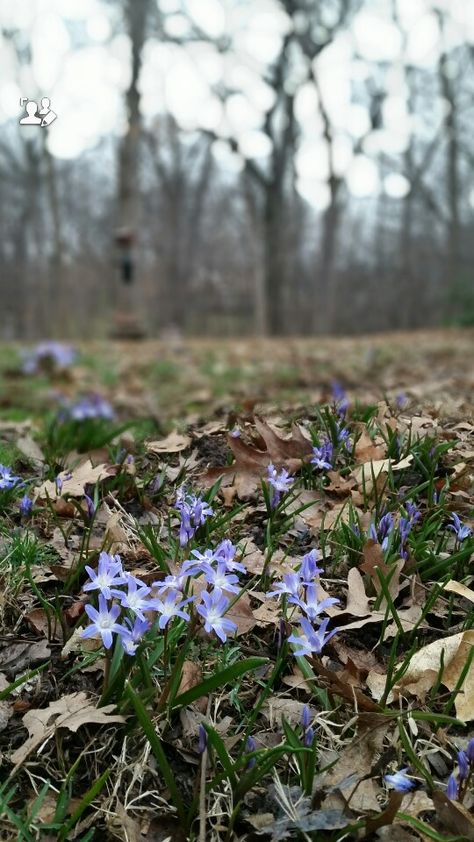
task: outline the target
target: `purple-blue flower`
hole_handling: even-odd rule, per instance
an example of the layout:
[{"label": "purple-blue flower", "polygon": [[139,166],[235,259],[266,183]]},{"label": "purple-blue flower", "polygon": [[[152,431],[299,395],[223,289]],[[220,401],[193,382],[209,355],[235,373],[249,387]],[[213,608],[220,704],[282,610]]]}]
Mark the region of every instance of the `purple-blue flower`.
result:
[{"label": "purple-blue flower", "polygon": [[289,474],[287,470],[282,468],[279,473],[273,464],[269,464],[267,468],[267,479],[273,490],[273,494],[271,502],[272,508],[276,508],[280,501],[282,494],[287,493],[294,482],[294,480]]},{"label": "purple-blue flower", "polygon": [[470,764],[474,764],[474,738],[471,738],[468,743],[466,750],[466,754],[468,758]]},{"label": "purple-blue flower", "polygon": [[84,498],[86,502],[89,520],[93,520],[96,510],[96,506],[93,499],[85,492],[84,493]]},{"label": "purple-blue flower", "polygon": [[246,573],[246,568],[244,564],[240,562],[236,562],[234,559],[237,552],[237,547],[228,539],[224,539],[216,548],[214,554],[217,561],[225,563],[226,567],[229,572],[239,572]]},{"label": "purple-blue flower", "polygon": [[189,614],[183,610],[185,605],[192,601],[196,597],[190,597],[186,599],[182,600],[182,593],[176,590],[169,590],[166,594],[163,599],[155,598],[152,602],[152,608],[160,614],[159,623],[159,628],[164,629],[167,625],[169,621],[175,617],[179,617],[187,621],[190,619]]},{"label": "purple-blue flower", "polygon": [[99,558],[97,571],[87,565],[85,567],[91,581],[82,587],[85,592],[97,590],[107,599],[111,599],[114,594],[112,589],[117,587],[126,583],[126,579],[123,572],[120,556],[116,555],[110,555],[105,552],[101,552]]},{"label": "purple-blue flower", "polygon": [[225,562],[219,562],[216,569],[208,565],[204,572],[204,577],[206,582],[216,588],[218,588],[224,592],[239,593],[239,580],[237,575],[228,573]]},{"label": "purple-blue flower", "polygon": [[153,607],[149,598],[151,588],[129,573],[125,573],[124,575],[127,586],[127,592],[114,590],[113,594],[120,599],[122,607],[130,610],[143,621],[145,621],[144,611],[149,610]]},{"label": "purple-blue flower", "polygon": [[208,737],[207,732],[205,728],[202,723],[199,724],[198,733],[199,734],[198,739],[198,753],[203,754],[207,747]]},{"label": "purple-blue flower", "polygon": [[224,617],[229,605],[229,599],[225,597],[219,589],[216,589],[211,593],[203,591],[201,595],[204,604],[197,605],[197,611],[204,620],[204,628],[207,633],[214,631],[223,643],[227,640],[227,635],[237,631],[237,625],[232,621]]},{"label": "purple-blue flower", "polygon": [[318,554],[316,549],[313,549],[303,556],[301,566],[299,571],[299,575],[303,584],[306,585],[313,583],[316,577],[320,576],[324,571],[318,567]]},{"label": "purple-blue flower", "polygon": [[21,477],[14,475],[10,467],[0,464],[0,490],[9,489],[13,488],[17,485],[22,483]]},{"label": "purple-blue flower", "polygon": [[[251,754],[256,751],[256,742],[254,738],[250,735],[246,738],[245,749],[246,753]],[[250,769],[254,767],[256,763],[256,757],[251,757],[247,762],[246,768]]]},{"label": "purple-blue flower", "polygon": [[76,358],[76,352],[72,347],[56,341],[46,341],[39,344],[31,351],[25,352],[24,356],[22,369],[25,374],[33,374],[38,372],[45,365],[49,365],[58,370],[64,370],[74,363]]},{"label": "purple-blue flower", "polygon": [[288,601],[292,603],[299,603],[299,596],[302,583],[299,573],[288,573],[283,576],[282,582],[273,583],[273,590],[266,593],[266,597],[280,597],[288,594]]},{"label": "purple-blue flower", "polygon": [[207,519],[214,514],[213,510],[208,503],[198,496],[188,492],[183,484],[177,491],[175,505],[180,514],[180,533],[179,531],[180,545],[183,547],[192,539],[197,529],[205,523]]},{"label": "purple-blue flower", "polygon": [[338,630],[337,628],[327,633],[327,626],[329,622],[329,618],[324,619],[318,629],[315,629],[311,623],[307,618],[300,619],[300,634],[293,634],[288,637],[288,642],[295,644],[294,656],[299,657],[320,653],[326,644]]},{"label": "purple-blue flower", "polygon": [[33,502],[26,493],[20,502],[20,514],[25,518],[30,516],[32,511],[33,506]]},{"label": "purple-blue flower", "polygon": [[317,590],[318,590],[317,585],[312,584],[306,587],[305,599],[298,599],[297,603],[302,609],[308,618],[313,622],[329,607],[339,602],[338,598],[328,597],[321,601],[318,601]]},{"label": "purple-blue flower", "polygon": [[457,754],[457,758],[459,770],[459,780],[464,781],[469,775],[470,769],[470,765],[467,753],[461,749]]},{"label": "purple-blue flower", "polygon": [[383,550],[386,550],[388,546],[390,538],[394,528],[394,523],[392,513],[386,513],[379,521],[378,525],[371,524],[369,531],[369,534],[372,539],[380,544]]},{"label": "purple-blue flower", "polygon": [[160,594],[168,589],[172,589],[180,591],[183,591],[190,575],[183,569],[179,569],[173,574],[169,574],[161,581],[152,582],[152,587],[157,589]]},{"label": "purple-blue flower", "polygon": [[447,782],[446,793],[447,797],[451,800],[457,800],[459,793],[459,784],[453,772],[449,777]]},{"label": "purple-blue flower", "polygon": [[90,625],[85,628],[80,635],[84,638],[89,638],[98,634],[100,635],[105,648],[108,649],[112,646],[114,633],[121,635],[124,633],[124,627],[116,622],[121,610],[120,606],[115,604],[109,608],[105,597],[101,593],[99,596],[99,610],[95,609],[92,605],[85,605],[85,611],[91,621]]},{"label": "purple-blue flower", "polygon": [[313,447],[313,455],[310,461],[314,466],[320,470],[329,470],[332,468],[333,452],[333,446],[330,440],[326,439],[320,447]]},{"label": "purple-blue flower", "polygon": [[135,654],[139,644],[143,638],[144,634],[151,628],[151,623],[147,620],[143,620],[136,616],[133,623],[128,617],[124,622],[123,632],[121,632],[120,641],[125,653],[131,656]]},{"label": "purple-blue flower", "polygon": [[472,535],[472,530],[469,526],[462,524],[459,517],[455,512],[451,516],[453,523],[448,526],[448,528],[454,531],[456,535],[457,540],[461,542]]},{"label": "purple-blue flower", "polygon": [[96,419],[113,420],[115,417],[114,409],[108,401],[100,395],[94,393],[89,395],[84,396],[74,403],[64,405],[59,415],[60,420],[71,420],[80,422],[91,419]]},{"label": "purple-blue flower", "polygon": [[417,784],[406,775],[408,767],[406,767],[392,774],[388,774],[384,776],[385,782],[397,791],[403,793],[411,791]]}]

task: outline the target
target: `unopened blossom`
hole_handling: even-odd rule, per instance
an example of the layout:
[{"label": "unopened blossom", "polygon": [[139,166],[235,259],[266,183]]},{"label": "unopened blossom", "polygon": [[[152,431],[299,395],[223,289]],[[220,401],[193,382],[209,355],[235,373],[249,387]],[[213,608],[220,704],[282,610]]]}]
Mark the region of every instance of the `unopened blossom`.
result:
[{"label": "unopened blossom", "polygon": [[468,758],[470,764],[474,764],[474,738],[471,738],[468,743],[466,750],[466,754]]},{"label": "unopened blossom", "polygon": [[406,773],[408,771],[408,767],[406,767],[392,774],[388,774],[383,777],[386,783],[397,791],[402,793],[411,791],[416,786],[415,782],[408,777]]},{"label": "unopened blossom", "polygon": [[[251,754],[256,751],[256,742],[254,738],[250,735],[246,738],[245,749],[246,753]],[[246,768],[250,769],[254,767],[256,763],[256,758],[251,756],[247,762]]]},{"label": "unopened blossom", "polygon": [[318,554],[316,549],[313,549],[303,556],[301,566],[299,571],[299,575],[303,584],[306,585],[313,583],[315,579],[323,573],[322,569],[318,567]]},{"label": "unopened blossom", "polygon": [[243,563],[235,561],[235,556],[237,552],[237,547],[228,539],[224,539],[216,548],[214,552],[215,559],[219,562],[223,562],[229,572],[237,572],[246,573],[246,568]]},{"label": "unopened blossom", "polygon": [[86,502],[87,509],[89,520],[93,520],[96,510],[96,506],[93,499],[85,492],[84,493],[84,498]]},{"label": "unopened blossom", "polygon": [[100,635],[105,648],[108,649],[112,646],[114,633],[121,635],[124,631],[124,627],[116,622],[120,614],[121,610],[119,605],[113,604],[109,609],[105,596],[99,594],[99,610],[95,609],[92,605],[85,605],[85,611],[91,621],[91,623],[82,631],[81,636],[84,638],[89,638],[98,634]]},{"label": "unopened blossom", "polygon": [[371,524],[369,532],[371,538],[379,543],[384,551],[388,546],[390,538],[394,528],[394,523],[392,513],[386,513],[379,521],[378,525]]},{"label": "unopened blossom", "polygon": [[203,754],[207,747],[208,739],[208,735],[206,730],[202,723],[199,725],[198,732],[199,735],[198,740],[198,753]]},{"label": "unopened blossom", "polygon": [[451,800],[457,800],[459,793],[459,784],[453,772],[449,777],[447,782],[446,793],[447,797]]},{"label": "unopened blossom", "polygon": [[97,590],[107,599],[111,599],[114,594],[112,589],[117,587],[126,583],[126,579],[122,567],[120,556],[116,555],[110,555],[105,552],[100,552],[97,571],[86,564],[85,569],[89,576],[90,580],[83,588],[85,592]]},{"label": "unopened blossom", "polygon": [[326,644],[338,630],[337,628],[327,633],[327,626],[329,622],[329,618],[325,618],[316,630],[307,618],[300,619],[300,634],[293,634],[288,637],[288,642],[292,643],[296,647],[294,651],[295,657],[298,657],[320,653]]},{"label": "unopened blossom", "polygon": [[20,501],[20,513],[24,518],[29,517],[32,511],[33,506],[33,502],[26,493]]},{"label": "unopened blossom", "polygon": [[160,615],[158,624],[160,629],[164,629],[170,620],[176,617],[189,621],[190,617],[188,613],[182,609],[195,598],[191,597],[182,600],[182,593],[176,590],[169,590],[166,594],[163,599],[155,598],[152,602],[152,607]]},{"label": "unopened blossom", "polygon": [[343,415],[345,414],[347,410],[349,405],[349,401],[347,397],[346,392],[342,385],[336,381],[332,385],[332,394],[335,406],[338,414]]},{"label": "unopened blossom", "polygon": [[184,485],[177,489],[175,506],[180,515],[180,531],[179,533],[180,545],[184,547],[193,537],[197,529],[205,523],[207,519],[213,515],[213,510],[209,504],[200,497],[187,491]]},{"label": "unopened blossom", "polygon": [[225,597],[219,589],[215,589],[211,594],[205,591],[201,595],[204,604],[197,605],[197,612],[201,615],[204,620],[204,627],[206,632],[214,631],[223,643],[226,641],[229,634],[234,633],[237,629],[237,625],[232,621],[228,619],[224,616],[229,606],[229,599]]},{"label": "unopened blossom", "polygon": [[267,477],[268,483],[272,486],[273,492],[271,503],[272,508],[276,508],[280,501],[282,494],[287,493],[295,481],[289,474],[287,470],[283,468],[278,472],[276,468],[273,464],[269,464],[267,470]]},{"label": "unopened blossom", "polygon": [[471,527],[461,523],[459,516],[454,512],[451,517],[453,524],[448,525],[448,528],[454,531],[459,542],[463,542],[464,540],[472,535],[472,531]]},{"label": "unopened blossom", "polygon": [[463,781],[469,776],[470,768],[470,764],[468,756],[466,752],[462,750],[460,750],[457,755],[457,758],[459,770],[459,780]]}]

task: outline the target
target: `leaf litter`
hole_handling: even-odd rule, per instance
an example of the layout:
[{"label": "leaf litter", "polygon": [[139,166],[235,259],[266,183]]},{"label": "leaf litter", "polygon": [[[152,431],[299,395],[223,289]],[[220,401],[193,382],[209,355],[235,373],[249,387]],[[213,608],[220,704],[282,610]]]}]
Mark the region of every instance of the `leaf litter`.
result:
[{"label": "leaf litter", "polygon": [[[147,419],[146,429],[78,454],[75,441],[52,461],[42,433],[47,397],[38,392],[32,405],[26,391],[17,392],[31,421],[0,422],[0,439],[16,448],[36,508],[32,521],[21,520],[16,502],[5,513],[8,535],[0,575],[7,584],[2,601],[0,744],[7,779],[15,774],[33,804],[27,770],[44,761],[55,787],[61,782],[61,756],[80,755],[96,743],[91,767],[83,763],[78,781],[82,794],[110,767],[113,801],[102,790],[86,809],[98,827],[97,838],[115,838],[121,822],[130,838],[153,838],[155,822],[176,821],[161,768],[128,707],[124,715],[121,701],[100,705],[100,681],[109,667],[98,642],[80,639],[87,598],[78,558],[95,566],[100,550],[123,556],[129,572],[150,584],[164,576],[154,545],[163,546],[171,572],[176,546],[168,543],[169,526],[176,530],[176,514],[169,518],[178,486],[213,491],[219,538],[232,537],[249,572],[245,593],[231,605],[227,615],[237,626],[236,635],[225,647],[204,650],[204,635],[195,633],[191,658],[184,658],[176,695],[192,694],[213,673],[239,658],[265,655],[270,666],[223,689],[207,689],[167,722],[161,707],[167,679],[157,673],[144,699],[183,791],[193,792],[202,763],[197,746],[201,727],[210,723],[235,758],[242,729],[270,675],[283,640],[303,615],[296,605],[282,617],[280,602],[266,595],[272,583],[295,571],[304,554],[316,546],[324,567],[317,598],[336,597],[339,602],[326,608],[331,626],[340,629],[320,655],[290,661],[269,690],[252,727],[259,745],[273,751],[287,739],[286,727],[299,734],[306,705],[313,722],[318,767],[309,792],[296,774],[299,756],[282,755],[243,798],[241,813],[229,837],[227,794],[222,782],[208,793],[207,839],[244,839],[250,828],[259,838],[288,839],[299,833],[321,841],[362,838],[350,826],[362,822],[366,839],[425,839],[424,818],[442,841],[444,832],[473,838],[472,798],[465,792],[462,802],[445,795],[449,771],[458,779],[457,752],[469,744],[474,716],[472,544],[453,533],[452,513],[456,511],[466,528],[472,527],[474,439],[472,380],[455,375],[457,362],[473,351],[470,335],[427,334],[415,350],[401,337],[354,341],[289,342],[264,351],[252,343],[214,346],[215,365],[228,374],[226,396],[214,390],[212,370],[198,345],[183,346],[178,381],[168,388],[153,367],[172,359],[171,350],[146,342],[133,357],[120,349],[105,353],[106,364],[119,372],[120,385],[106,394],[123,420]],[[322,426],[322,406],[330,406],[334,373],[348,385],[351,450],[341,450],[333,469],[318,474],[312,467],[313,448],[335,430]],[[270,464],[287,471],[294,484],[269,553],[267,513],[262,494]],[[416,502],[422,513],[408,545],[396,546],[408,501]],[[414,793],[388,792],[385,775],[407,766],[417,789]],[[84,364],[65,384],[69,398],[90,390],[92,370]],[[27,532],[35,545],[32,562],[19,564],[32,578],[19,576],[14,544]],[[297,361],[299,386],[282,393],[279,371],[288,360]],[[382,517],[395,513],[388,546],[377,532]],[[213,747],[206,768],[207,783],[223,769]],[[99,507],[89,534],[84,492]],[[146,786],[157,792],[153,809],[146,807]],[[249,398],[245,383],[251,369],[254,394]],[[406,409],[397,409],[397,398],[403,391]],[[141,769],[140,781],[130,774],[134,763]],[[6,818],[5,833],[16,833]],[[434,447],[450,446],[432,457]]]}]

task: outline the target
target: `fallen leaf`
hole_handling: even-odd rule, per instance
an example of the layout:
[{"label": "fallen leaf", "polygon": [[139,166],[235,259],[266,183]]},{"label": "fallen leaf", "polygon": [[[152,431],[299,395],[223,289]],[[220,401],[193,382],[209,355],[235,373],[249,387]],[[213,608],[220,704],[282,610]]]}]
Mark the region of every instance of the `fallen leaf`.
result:
[{"label": "fallen leaf", "polygon": [[0,661],[2,665],[2,669],[8,678],[13,678],[17,675],[45,661],[49,660],[51,653],[48,643],[44,640],[33,642],[5,638],[0,645]]},{"label": "fallen leaf", "polygon": [[179,695],[187,691],[200,684],[202,680],[202,670],[199,664],[189,660],[185,660],[182,669],[180,682],[177,695]]},{"label": "fallen leaf", "polygon": [[474,590],[461,583],[454,580],[450,580],[442,587],[447,591],[455,593],[467,599],[472,602],[474,602]]},{"label": "fallen leaf", "polygon": [[72,471],[64,471],[59,474],[59,479],[63,481],[60,493],[58,495],[57,483],[47,480],[35,490],[35,495],[39,500],[48,498],[54,501],[68,495],[74,497],[82,497],[84,494],[84,486],[89,484],[93,485],[116,474],[118,470],[118,465],[108,465],[104,463],[94,466],[88,458]]},{"label": "fallen leaf", "polygon": [[[465,668],[470,651],[474,643],[474,631],[470,630],[446,637],[432,642],[415,653],[406,672],[395,689],[422,696],[435,685],[442,663],[442,654],[444,666],[440,682],[452,692],[458,684],[462,672]],[[464,679],[462,686],[457,694],[455,701],[456,717],[463,722],[474,720],[474,660]]]},{"label": "fallen leaf", "polygon": [[188,435],[179,434],[177,430],[174,430],[165,438],[158,440],[151,441],[146,443],[146,448],[147,452],[155,453],[159,454],[164,453],[174,453],[183,451],[190,446],[192,441]]},{"label": "fallen leaf", "polygon": [[82,725],[91,724],[98,724],[125,723],[125,717],[119,714],[113,714],[114,705],[107,705],[97,709],[84,692],[77,692],[62,697],[58,700],[50,703],[46,709],[34,709],[27,712],[23,718],[23,723],[29,733],[29,738],[16,750],[12,754],[10,759],[14,765],[14,769],[11,774],[15,774],[18,769],[31,753],[58,730],[62,727],[75,733]]},{"label": "fallen leaf", "polygon": [[436,810],[438,816],[442,823],[449,831],[462,835],[463,839],[468,840],[474,840],[474,818],[462,804],[451,800],[442,792],[438,790],[433,792],[432,797]]}]

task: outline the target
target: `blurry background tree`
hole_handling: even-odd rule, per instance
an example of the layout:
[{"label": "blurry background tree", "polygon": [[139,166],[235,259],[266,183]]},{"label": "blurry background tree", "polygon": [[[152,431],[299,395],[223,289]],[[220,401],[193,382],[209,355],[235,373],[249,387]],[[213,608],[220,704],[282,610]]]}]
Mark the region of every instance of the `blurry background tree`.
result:
[{"label": "blurry background tree", "polygon": [[[118,229],[133,232],[136,295],[142,306],[151,335],[168,326],[196,334],[295,334],[357,332],[474,321],[474,190],[472,137],[474,124],[474,18],[464,0],[83,0],[44,0],[39,16],[37,0],[0,6],[2,85],[0,92],[0,246],[3,337],[33,338],[43,334],[90,336],[106,334],[119,292],[113,239]],[[59,118],[46,130],[18,125],[20,95],[36,99],[48,95]]]}]

